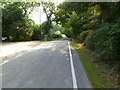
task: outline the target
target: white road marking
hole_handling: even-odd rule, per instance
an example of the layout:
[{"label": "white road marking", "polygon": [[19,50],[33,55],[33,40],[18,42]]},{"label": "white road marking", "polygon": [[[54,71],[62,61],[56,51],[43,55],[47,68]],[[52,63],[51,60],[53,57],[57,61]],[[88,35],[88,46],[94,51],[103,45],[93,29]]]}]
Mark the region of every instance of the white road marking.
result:
[{"label": "white road marking", "polygon": [[8,60],[7,60],[2,63],[0,65],[2,65],[8,62]]},{"label": "white road marking", "polygon": [[75,69],[74,68],[72,55],[71,50],[70,42],[68,40],[68,44],[70,57],[71,70],[72,74],[73,86],[74,89],[77,90],[78,86],[77,87],[77,82],[75,73]]},{"label": "white road marking", "polygon": [[17,57],[15,58],[22,56],[23,54],[23,53],[18,55],[14,57]]}]

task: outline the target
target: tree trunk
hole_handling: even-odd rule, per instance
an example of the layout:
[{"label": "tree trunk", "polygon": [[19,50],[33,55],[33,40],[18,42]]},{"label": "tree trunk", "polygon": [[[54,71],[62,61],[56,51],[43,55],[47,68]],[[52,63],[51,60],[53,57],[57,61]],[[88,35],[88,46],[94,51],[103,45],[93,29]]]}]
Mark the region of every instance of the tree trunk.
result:
[{"label": "tree trunk", "polygon": [[100,6],[101,14],[101,21],[102,23],[106,22],[109,14],[109,8],[107,3],[99,3],[98,5]]}]

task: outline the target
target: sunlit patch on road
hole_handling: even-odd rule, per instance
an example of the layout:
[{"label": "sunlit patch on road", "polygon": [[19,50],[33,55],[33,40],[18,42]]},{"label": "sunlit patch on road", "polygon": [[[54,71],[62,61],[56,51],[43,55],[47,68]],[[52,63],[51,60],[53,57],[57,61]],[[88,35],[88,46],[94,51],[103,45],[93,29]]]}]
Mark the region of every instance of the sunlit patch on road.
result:
[{"label": "sunlit patch on road", "polygon": [[32,43],[31,42],[27,43],[18,43],[13,45],[1,46],[0,49],[0,57],[4,57],[9,55],[13,55],[18,52],[30,49],[31,47],[27,46]]},{"label": "sunlit patch on road", "polygon": [[36,42],[38,41],[34,42],[35,41],[31,42],[19,43],[13,44],[0,46],[0,58],[2,58],[2,64],[0,65],[7,63],[9,58],[11,57],[14,58],[12,57],[17,58],[23,55],[25,51],[26,52],[31,52],[32,50],[36,50],[43,49],[54,48],[52,47],[56,45],[53,43],[47,42],[41,43],[43,42]]}]

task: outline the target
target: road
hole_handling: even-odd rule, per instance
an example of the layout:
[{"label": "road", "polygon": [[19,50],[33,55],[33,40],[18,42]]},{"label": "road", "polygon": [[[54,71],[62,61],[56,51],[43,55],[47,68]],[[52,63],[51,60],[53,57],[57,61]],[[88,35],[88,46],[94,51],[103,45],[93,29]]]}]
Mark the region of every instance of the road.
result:
[{"label": "road", "polygon": [[[70,48],[72,55],[72,57],[74,69],[75,72],[73,72],[72,71],[70,60],[70,53],[69,49],[68,42],[67,40],[59,40],[55,41],[43,42],[42,44],[38,44],[37,46],[32,49],[28,50],[25,52],[21,54],[21,53],[9,59],[8,62],[3,64],[2,67],[2,88],[73,88],[74,82],[72,82],[76,79],[78,89],[79,88],[90,88],[92,87],[88,79],[84,69],[79,58],[79,57],[76,52],[73,48]],[[74,74],[76,78],[73,78],[72,73],[74,73]]]}]

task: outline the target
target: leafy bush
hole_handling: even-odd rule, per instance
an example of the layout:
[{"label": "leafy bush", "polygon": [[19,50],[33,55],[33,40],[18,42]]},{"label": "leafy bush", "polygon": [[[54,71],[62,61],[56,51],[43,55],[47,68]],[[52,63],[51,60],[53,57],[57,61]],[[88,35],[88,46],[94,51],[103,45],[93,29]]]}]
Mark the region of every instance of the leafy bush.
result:
[{"label": "leafy bush", "polygon": [[91,50],[94,50],[94,31],[89,34],[84,42],[84,45]]},{"label": "leafy bush", "polygon": [[31,40],[42,40],[43,38],[41,27],[40,25],[33,25],[33,33],[31,37]]},{"label": "leafy bush", "polygon": [[120,46],[119,48],[120,42],[120,27],[119,22],[117,23],[112,25],[111,30],[108,32],[110,36],[108,40],[109,41],[106,41],[107,48],[108,46],[109,48],[110,49],[112,53],[111,52],[111,56],[108,57],[111,57],[112,60],[120,61]]},{"label": "leafy bush", "polygon": [[51,38],[61,38],[62,36],[58,34],[53,34],[52,33]]},{"label": "leafy bush", "polygon": [[86,47],[94,51],[97,55],[97,59],[100,60],[104,61],[108,63],[111,63],[112,66],[114,62],[115,63],[120,60],[120,54],[119,50],[120,51],[119,47],[120,43],[120,28],[119,23],[114,24],[116,23],[111,24],[107,23],[102,23],[104,24],[101,24],[99,28],[89,35],[88,36],[86,40],[85,39],[85,43]]},{"label": "leafy bush", "polygon": [[89,31],[84,31],[81,33],[80,34],[78,38],[79,42],[82,43],[84,42],[89,35],[90,34],[92,33],[92,30],[87,30]]},{"label": "leafy bush", "polygon": [[29,20],[29,16],[28,18],[29,14],[32,10],[31,3],[17,2],[5,2],[1,4],[2,6],[2,30],[3,28],[2,33],[2,35],[8,37],[8,40],[13,41],[19,41],[30,40],[32,35],[32,26],[34,23],[34,21],[30,19]]}]

